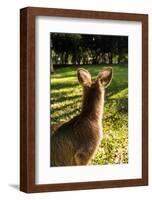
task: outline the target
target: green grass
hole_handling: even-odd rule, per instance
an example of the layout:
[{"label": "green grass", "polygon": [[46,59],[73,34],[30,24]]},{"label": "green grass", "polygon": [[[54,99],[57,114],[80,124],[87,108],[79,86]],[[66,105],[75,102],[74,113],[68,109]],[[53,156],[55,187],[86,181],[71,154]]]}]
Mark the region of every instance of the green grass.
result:
[{"label": "green grass", "polygon": [[[128,67],[121,65],[113,65],[113,79],[111,84],[106,90],[105,102],[103,118],[103,129],[104,135],[97,153],[94,159],[91,164],[95,165],[100,164],[113,164],[128,163]],[[80,113],[81,109],[82,89],[77,80],[77,75],[76,77],[77,69],[74,65],[73,67],[68,67],[56,69],[54,74],[51,77],[51,126],[52,130],[59,126],[63,123],[69,120],[75,116]],[[103,65],[93,65],[89,66],[84,66],[84,68],[88,69],[91,74],[93,79],[95,78],[101,69],[102,69]]]}]

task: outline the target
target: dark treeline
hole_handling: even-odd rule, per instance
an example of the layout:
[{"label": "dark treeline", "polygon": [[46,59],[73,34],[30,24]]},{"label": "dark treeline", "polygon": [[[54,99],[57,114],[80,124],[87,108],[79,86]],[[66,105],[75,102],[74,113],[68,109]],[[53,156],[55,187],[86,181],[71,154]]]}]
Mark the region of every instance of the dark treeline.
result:
[{"label": "dark treeline", "polygon": [[110,64],[127,63],[128,61],[128,37],[126,36],[113,36],[97,35],[75,34],[53,33],[51,33],[51,55],[53,64],[97,64],[106,63]]}]

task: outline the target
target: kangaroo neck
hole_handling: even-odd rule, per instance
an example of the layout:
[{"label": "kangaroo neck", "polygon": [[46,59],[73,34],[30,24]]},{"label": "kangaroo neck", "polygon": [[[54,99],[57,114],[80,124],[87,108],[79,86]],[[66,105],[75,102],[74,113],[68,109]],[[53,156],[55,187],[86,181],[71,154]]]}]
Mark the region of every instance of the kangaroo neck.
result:
[{"label": "kangaroo neck", "polygon": [[95,95],[93,91],[90,95],[90,93],[85,93],[87,94],[84,93],[82,109],[82,113],[80,113],[84,116],[96,121],[100,121],[101,123],[102,118],[104,103],[104,96],[105,92],[103,88],[101,92],[102,93],[96,92]]}]

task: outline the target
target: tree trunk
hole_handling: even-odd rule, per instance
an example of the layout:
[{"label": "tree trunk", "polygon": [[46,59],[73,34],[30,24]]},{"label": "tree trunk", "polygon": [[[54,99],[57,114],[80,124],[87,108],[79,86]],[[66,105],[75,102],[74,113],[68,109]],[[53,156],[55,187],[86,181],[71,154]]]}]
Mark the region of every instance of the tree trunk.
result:
[{"label": "tree trunk", "polygon": [[50,63],[51,73],[54,73],[54,69],[52,60],[52,56],[50,59]]},{"label": "tree trunk", "polygon": [[51,38],[51,33],[50,35],[50,69],[51,73],[54,73],[54,70],[52,58],[52,48],[53,46]]},{"label": "tree trunk", "polygon": [[112,62],[113,59],[113,55],[112,52],[109,52],[108,56],[109,58],[109,64],[113,64],[113,60]]}]

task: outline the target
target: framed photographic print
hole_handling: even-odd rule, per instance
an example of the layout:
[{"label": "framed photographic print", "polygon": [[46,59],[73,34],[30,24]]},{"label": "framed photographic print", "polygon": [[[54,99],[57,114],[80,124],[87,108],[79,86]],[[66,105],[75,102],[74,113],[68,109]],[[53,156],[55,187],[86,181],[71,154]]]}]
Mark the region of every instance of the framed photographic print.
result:
[{"label": "framed photographic print", "polygon": [[142,186],[148,184],[148,15],[144,14],[117,13],[107,12],[61,9],[26,7],[20,10],[20,116],[20,190],[26,192],[44,192],[70,190],[91,189],[135,186]]}]

